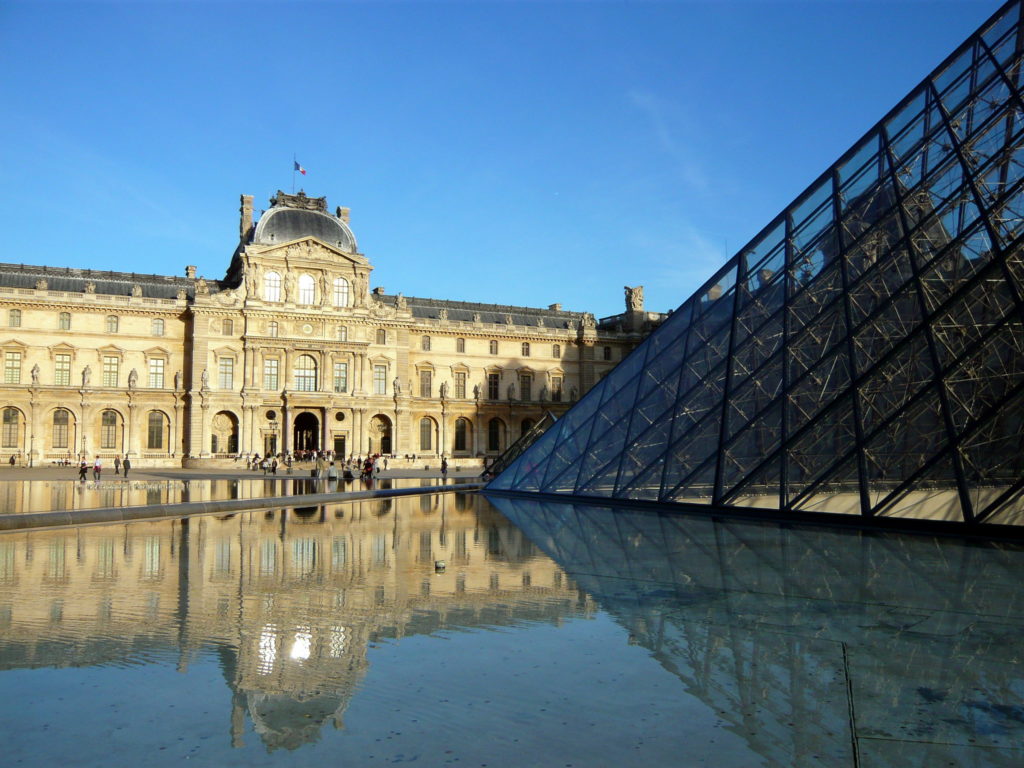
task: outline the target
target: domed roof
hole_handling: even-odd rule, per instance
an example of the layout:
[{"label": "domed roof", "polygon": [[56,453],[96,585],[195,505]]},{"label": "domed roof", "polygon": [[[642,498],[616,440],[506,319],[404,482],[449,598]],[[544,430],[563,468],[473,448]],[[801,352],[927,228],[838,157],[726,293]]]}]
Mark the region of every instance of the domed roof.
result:
[{"label": "domed roof", "polygon": [[303,193],[288,195],[278,191],[277,197],[271,199],[272,208],[264,213],[257,224],[253,237],[254,244],[269,245],[287,242],[306,237],[314,237],[328,245],[349,253],[357,253],[357,244],[352,232],[343,220],[326,212],[326,198],[309,198]]}]

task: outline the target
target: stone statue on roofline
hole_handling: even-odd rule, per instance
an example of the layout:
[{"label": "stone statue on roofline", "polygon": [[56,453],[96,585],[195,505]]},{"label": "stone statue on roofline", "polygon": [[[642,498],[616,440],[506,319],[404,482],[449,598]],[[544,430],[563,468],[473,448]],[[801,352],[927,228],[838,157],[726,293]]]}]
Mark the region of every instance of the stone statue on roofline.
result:
[{"label": "stone statue on roofline", "polygon": [[643,286],[638,286],[634,287],[624,286],[626,309],[628,311],[643,311],[644,307],[644,291]]}]

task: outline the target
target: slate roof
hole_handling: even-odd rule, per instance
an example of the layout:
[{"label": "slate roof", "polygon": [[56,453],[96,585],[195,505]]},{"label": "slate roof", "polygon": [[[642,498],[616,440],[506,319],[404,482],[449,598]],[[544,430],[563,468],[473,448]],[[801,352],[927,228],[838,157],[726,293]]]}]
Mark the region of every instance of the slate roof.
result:
[{"label": "slate roof", "polygon": [[[473,322],[475,314],[480,314],[480,322],[506,324],[508,315],[511,315],[513,324],[523,326],[535,326],[540,327],[542,318],[544,327],[559,329],[570,327],[570,322],[578,325],[586,313],[580,312],[491,304],[413,297],[404,297],[415,318],[426,319],[439,319],[441,309],[446,309],[448,313],[448,320]],[[374,299],[390,306],[396,306],[397,295],[384,295],[374,295]]]},{"label": "slate roof", "polygon": [[[175,299],[179,290],[185,290],[189,299],[194,297],[195,281],[188,278],[149,274],[40,266],[23,264],[0,263],[0,286],[17,288],[34,289],[38,280],[46,279],[48,290],[85,293],[87,283],[93,283],[97,294],[130,296],[134,285],[141,285],[143,297]],[[218,280],[207,280],[210,292],[215,293],[222,289]]]}]

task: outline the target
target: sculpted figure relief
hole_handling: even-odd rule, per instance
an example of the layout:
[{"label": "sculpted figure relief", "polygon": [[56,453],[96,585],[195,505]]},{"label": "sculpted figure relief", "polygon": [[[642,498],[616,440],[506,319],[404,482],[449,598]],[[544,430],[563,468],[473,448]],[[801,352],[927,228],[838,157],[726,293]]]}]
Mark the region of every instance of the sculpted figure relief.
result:
[{"label": "sculpted figure relief", "polygon": [[82,372],[82,384],[83,388],[88,387],[90,383],[91,379],[91,369],[89,365],[86,365]]},{"label": "sculpted figure relief", "polygon": [[401,384],[400,379],[396,377],[393,382],[393,391],[396,396],[401,395],[402,391],[402,387]]},{"label": "sculpted figure relief", "polygon": [[137,370],[134,367],[130,372],[128,378],[128,385],[129,389],[135,389],[137,384],[138,376]]},{"label": "sculpted figure relief", "polygon": [[643,286],[632,287],[624,286],[625,298],[626,307],[627,311],[643,311],[644,303],[644,291]]},{"label": "sculpted figure relief", "polygon": [[180,390],[182,387],[182,373],[179,369],[174,376],[174,385],[176,390]]},{"label": "sculpted figure relief", "polygon": [[508,384],[507,392],[507,396],[509,400],[514,400],[516,395],[515,382]]},{"label": "sculpted figure relief", "polygon": [[295,292],[296,282],[294,275],[290,272],[285,274],[284,285],[284,297],[286,301],[293,300]]},{"label": "sculpted figure relief", "polygon": [[475,384],[473,388],[473,395],[475,400],[479,400],[481,395],[481,389],[479,384]]},{"label": "sculpted figure relief", "polygon": [[204,390],[209,388],[209,379],[208,370],[204,368],[201,374],[201,385]]},{"label": "sculpted figure relief", "polygon": [[448,387],[449,386],[447,381],[443,381],[440,386],[440,395],[441,399],[447,399],[449,390]]},{"label": "sculpted figure relief", "polygon": [[31,379],[33,385],[38,385],[40,376],[40,368],[38,364],[35,364],[31,370]]}]

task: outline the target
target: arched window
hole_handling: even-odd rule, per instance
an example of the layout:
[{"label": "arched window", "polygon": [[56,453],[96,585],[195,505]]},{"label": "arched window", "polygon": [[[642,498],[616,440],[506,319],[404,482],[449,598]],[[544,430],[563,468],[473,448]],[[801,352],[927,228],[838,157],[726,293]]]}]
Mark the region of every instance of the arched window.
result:
[{"label": "arched window", "polygon": [[341,276],[333,280],[333,305],[336,307],[345,307],[349,306],[350,288],[349,281]]},{"label": "arched window", "polygon": [[348,330],[346,326],[337,326],[337,340],[344,342],[348,340]]},{"label": "arched window", "polygon": [[298,285],[298,303],[304,305],[312,305],[315,301],[315,282],[312,276],[305,274],[299,276]]},{"label": "arched window", "polygon": [[497,418],[492,418],[488,424],[488,451],[500,451],[502,447],[502,439],[504,428],[503,422]]},{"label": "arched window", "polygon": [[53,413],[52,436],[52,449],[69,449],[69,435],[70,413],[65,409],[58,409]]},{"label": "arched window", "polygon": [[112,450],[117,448],[117,429],[118,421],[116,412],[111,410],[104,410],[101,415],[101,425],[100,448],[106,450]]},{"label": "arched window", "polygon": [[277,321],[270,321],[268,324],[268,335],[271,337],[277,337],[279,333],[279,325]]},{"label": "arched window", "polygon": [[429,451],[433,450],[433,421],[427,417],[423,417],[420,422],[420,450],[425,451]]},{"label": "arched window", "polygon": [[465,338],[457,338],[456,343],[456,353],[465,353]]},{"label": "arched window", "polygon": [[9,312],[9,327],[21,327],[22,313],[20,309],[11,309]]},{"label": "arched window", "polygon": [[275,272],[267,272],[264,276],[264,300],[277,302],[281,300],[281,275]]},{"label": "arched window", "polygon": [[302,355],[297,360],[295,366],[295,388],[299,391],[316,391],[317,387],[317,364],[313,357],[306,355]]},{"label": "arched window", "polygon": [[0,437],[0,445],[4,448],[18,448],[18,442],[20,418],[20,414],[17,409],[8,407],[4,409],[2,420],[2,437]]},{"label": "arched window", "polygon": [[119,318],[116,316],[107,316],[106,321],[106,332],[112,334],[118,332],[119,322]]},{"label": "arched window", "polygon": [[423,351],[431,351],[431,337],[427,335],[423,335],[421,339],[421,347]]},{"label": "arched window", "polygon": [[522,356],[526,357],[530,357],[530,344],[527,342],[522,342],[521,348]]},{"label": "arched window", "polygon": [[467,419],[463,418],[458,418],[455,423],[454,438],[454,451],[468,451],[468,443],[469,423]]},{"label": "arched window", "polygon": [[70,330],[71,326],[71,314],[68,312],[61,312],[59,315],[59,321],[58,326],[60,330]]},{"label": "arched window", "polygon": [[151,411],[148,416],[147,449],[150,450],[160,451],[164,450],[164,443],[165,425],[166,417],[161,413],[157,411]]}]

